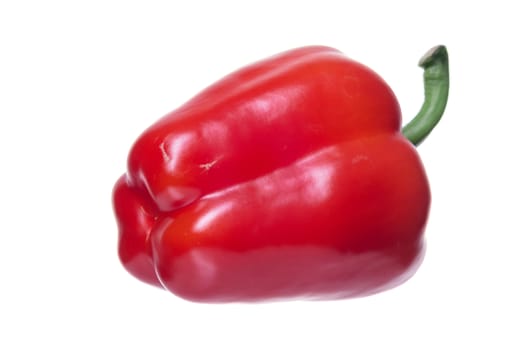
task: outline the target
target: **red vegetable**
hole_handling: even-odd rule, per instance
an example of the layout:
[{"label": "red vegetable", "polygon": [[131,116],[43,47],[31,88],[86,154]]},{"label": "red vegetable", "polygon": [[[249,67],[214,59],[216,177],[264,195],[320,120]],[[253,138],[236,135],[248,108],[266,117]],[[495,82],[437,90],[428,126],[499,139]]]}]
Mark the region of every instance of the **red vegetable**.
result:
[{"label": "red vegetable", "polygon": [[120,178],[114,190],[114,205],[119,228],[119,253],[122,263],[131,274],[148,283],[160,286],[186,299],[207,302],[261,301],[293,298],[312,299],[334,299],[369,295],[398,285],[414,274],[423,257],[423,233],[429,212],[430,192],[424,168],[411,142],[418,144],[436,124],[444,110],[448,89],[448,62],[445,47],[439,46],[430,51],[421,64],[425,69],[426,101],[420,114],[401,132],[399,105],[393,92],[377,74],[333,49],[325,47],[309,47],[292,50],[255,63],[225,77],[146,130],[131,148],[127,174]]}]

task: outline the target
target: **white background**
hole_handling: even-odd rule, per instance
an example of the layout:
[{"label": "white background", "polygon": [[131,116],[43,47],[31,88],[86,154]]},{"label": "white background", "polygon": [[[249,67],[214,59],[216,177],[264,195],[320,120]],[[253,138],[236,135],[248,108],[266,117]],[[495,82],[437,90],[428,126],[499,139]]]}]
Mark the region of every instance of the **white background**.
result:
[{"label": "white background", "polygon": [[[195,1],[148,2],[118,1],[1,1],[0,15],[0,349],[126,349],[479,349],[524,349],[525,288],[523,150],[524,91],[523,10],[518,1],[304,1],[268,0],[259,2]],[[226,73],[252,61],[297,46],[314,44],[331,45],[378,71],[397,93],[406,122],[417,112],[422,101],[422,71],[416,66],[421,54],[436,44],[446,44],[450,53],[451,85],[449,104],[444,119],[419,149],[432,185],[433,205],[427,231],[428,250],[425,262],[414,278],[399,288],[369,298],[332,302],[298,302],[252,305],[197,305],[136,281],[120,267],[116,253],[116,228],[111,205],[112,183],[124,172],[127,153],[132,142],[144,128]]]}]

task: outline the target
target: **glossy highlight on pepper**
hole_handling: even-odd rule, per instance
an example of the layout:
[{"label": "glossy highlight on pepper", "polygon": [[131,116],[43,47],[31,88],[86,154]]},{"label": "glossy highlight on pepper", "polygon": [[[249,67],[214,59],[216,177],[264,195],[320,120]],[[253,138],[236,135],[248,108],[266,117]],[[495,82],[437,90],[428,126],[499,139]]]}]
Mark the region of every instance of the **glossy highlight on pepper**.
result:
[{"label": "glossy highlight on pepper", "polygon": [[430,189],[423,166],[414,146],[422,141],[435,126],[443,113],[448,93],[448,57],[443,45],[432,49],[424,58],[426,100],[420,114],[402,130],[399,105],[391,89],[375,72],[332,48],[313,46],[291,50],[251,64],[221,79],[148,128],[132,146],[128,160],[128,171],[118,180],[113,193],[113,202],[119,230],[119,257],[125,268],[138,279],[165,289],[185,299],[202,302],[255,302],[296,299],[319,300],[360,297],[386,290],[404,282],[415,273],[424,255],[424,230],[430,209]]}]

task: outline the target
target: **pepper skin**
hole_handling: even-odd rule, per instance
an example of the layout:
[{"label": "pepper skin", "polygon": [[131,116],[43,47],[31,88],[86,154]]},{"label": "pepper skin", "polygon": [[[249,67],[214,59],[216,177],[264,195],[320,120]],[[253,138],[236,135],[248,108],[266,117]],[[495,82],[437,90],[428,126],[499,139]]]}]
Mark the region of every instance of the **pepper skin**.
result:
[{"label": "pepper skin", "polygon": [[413,144],[402,134],[400,109],[393,92],[377,74],[334,49],[326,47],[306,47],[289,51],[255,63],[226,76],[147,129],[133,145],[128,160],[128,172],[118,180],[112,195],[119,229],[119,256],[125,268],[140,280],[166,289],[187,300],[203,302],[255,302],[294,299],[323,300],[365,296],[394,287],[412,276],[422,261],[424,248],[423,234],[430,208],[430,191],[425,171]]}]

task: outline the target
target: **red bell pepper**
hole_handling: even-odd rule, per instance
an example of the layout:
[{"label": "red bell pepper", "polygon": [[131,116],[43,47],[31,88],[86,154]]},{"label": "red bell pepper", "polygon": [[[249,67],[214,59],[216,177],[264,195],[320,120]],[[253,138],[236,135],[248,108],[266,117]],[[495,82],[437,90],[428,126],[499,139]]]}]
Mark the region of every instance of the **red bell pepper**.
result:
[{"label": "red bell pepper", "polygon": [[335,299],[370,295],[398,285],[413,275],[422,260],[424,247],[423,233],[429,212],[430,192],[426,174],[414,146],[425,138],[443,114],[448,93],[448,60],[445,48],[440,46],[431,50],[419,63],[425,70],[426,100],[419,115],[402,130],[399,105],[392,91],[376,73],[332,48],[308,47],[292,50],[255,63],[232,73],[208,88],[146,130],[134,144],[129,155],[127,173],[118,180],[113,193],[114,206],[119,228],[119,256],[125,268],[140,280],[166,289],[188,300],[207,302],[245,302],[290,299]]}]

